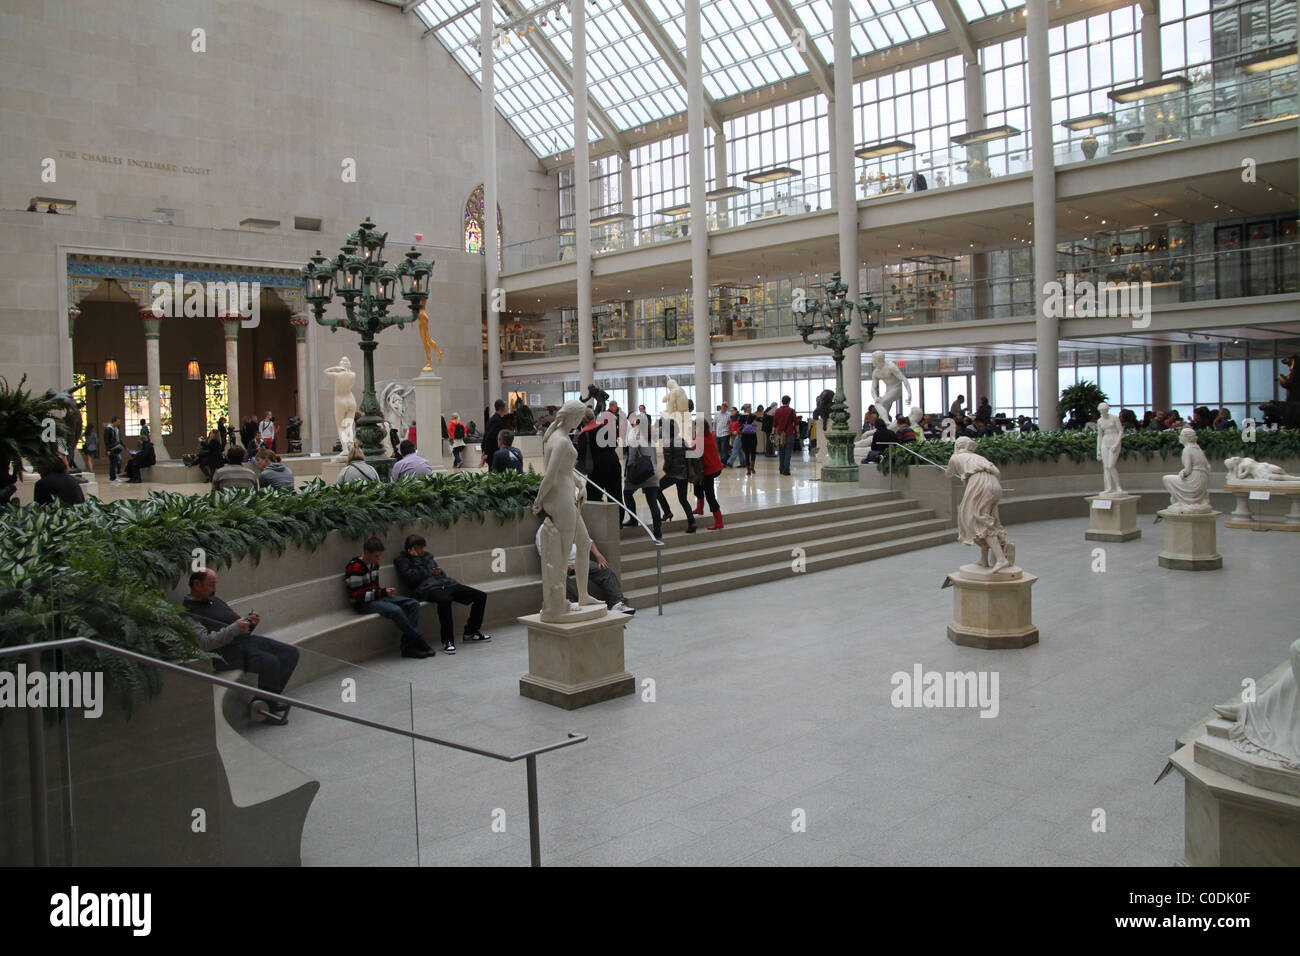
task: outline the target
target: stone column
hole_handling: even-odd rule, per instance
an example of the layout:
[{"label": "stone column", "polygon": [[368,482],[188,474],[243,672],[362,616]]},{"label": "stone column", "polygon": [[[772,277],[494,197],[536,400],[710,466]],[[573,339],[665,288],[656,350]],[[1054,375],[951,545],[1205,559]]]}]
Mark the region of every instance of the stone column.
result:
[{"label": "stone column", "polygon": [[627,379],[627,387],[628,393],[626,413],[629,417],[636,412],[639,401],[639,378],[634,374],[630,374]]},{"label": "stone column", "polygon": [[[985,87],[982,69],[978,61],[966,62],[964,74],[964,86],[967,132],[977,132],[986,128],[985,104]],[[987,143],[971,144],[965,149],[969,164],[967,174],[968,179],[972,181],[983,180],[989,178],[989,172],[987,164]]]},{"label": "stone column", "polygon": [[241,424],[239,409],[239,379],[238,336],[243,318],[236,313],[220,319],[225,343],[226,367],[228,394],[228,425],[237,437]]},{"label": "stone column", "polygon": [[1170,346],[1150,346],[1151,370],[1151,391],[1150,400],[1153,410],[1164,412],[1169,411],[1171,402],[1170,391],[1170,365],[1171,355]]},{"label": "stone column", "polygon": [[[290,320],[295,336],[297,379],[297,391],[296,414],[301,421],[300,430],[301,445],[304,455],[307,451],[310,434],[308,416],[308,354],[307,341],[308,329],[311,323],[309,316],[302,314],[296,314]],[[287,439],[285,445],[287,451]]]},{"label": "stone column", "polygon": [[[851,24],[849,0],[833,0],[834,80],[833,124],[836,130],[835,141],[841,151],[850,151],[853,140],[852,107],[852,52],[850,40]],[[839,233],[839,269],[843,283],[848,287],[847,301],[857,303],[859,293],[858,223],[856,189],[853,173],[854,164],[845,155],[842,162],[836,162],[835,192]],[[861,431],[863,416],[862,393],[862,346],[854,346],[846,350],[844,360],[844,380],[849,428],[855,435]],[[855,309],[849,327],[849,335],[862,336],[861,318]]]},{"label": "stone column", "polygon": [[[1162,75],[1162,55],[1160,29],[1160,18],[1158,9],[1146,10],[1145,3],[1140,23],[1140,34],[1143,82],[1158,82]],[[1145,136],[1147,142],[1153,142],[1157,137],[1159,132],[1157,118],[1159,107],[1154,104],[1143,106]]]},{"label": "stone column", "polygon": [[977,409],[980,398],[988,397],[995,413],[997,410],[995,397],[993,393],[992,356],[974,356],[974,385],[976,394],[972,398],[971,404]]},{"label": "stone column", "polygon": [[721,386],[722,392],[721,401],[727,402],[730,408],[734,403],[735,379],[735,371],[724,371],[722,374],[722,382]]},{"label": "stone column", "polygon": [[1035,300],[1036,308],[1037,384],[1038,425],[1042,431],[1059,430],[1058,400],[1059,320],[1046,310],[1046,289],[1056,276],[1056,196],[1051,114],[1047,0],[1026,0],[1031,113],[1031,135]]},{"label": "stone column", "polygon": [[583,390],[595,381],[591,278],[590,169],[588,134],[588,107],[585,2],[572,4],[572,46],[574,89],[574,189],[576,244],[577,322],[579,369],[579,389]]},{"label": "stone column", "polygon": [[[723,133],[715,132],[713,140],[715,167],[714,188],[721,188],[728,185],[728,178],[729,174],[727,158],[726,139]],[[714,202],[720,228],[730,212],[730,199],[723,198]],[[728,225],[736,225],[735,222]]]},{"label": "stone column", "polygon": [[497,399],[502,397],[500,317],[497,306],[503,305],[495,294],[498,283],[498,262],[496,142],[496,128],[493,34],[493,0],[482,0],[480,14],[480,41],[482,76],[481,118],[483,141],[484,208],[483,213],[484,275],[487,345],[487,407],[491,408]]},{"label": "stone column", "polygon": [[149,408],[149,424],[150,436],[157,460],[162,461],[170,458],[163,441],[161,415],[161,383],[160,350],[161,319],[156,317],[151,310],[141,310],[139,314],[143,324],[146,349],[146,367]]},{"label": "stone column", "polygon": [[710,320],[708,300],[708,233],[706,216],[705,137],[701,18],[701,0],[686,0],[685,11],[690,200],[691,204],[691,230],[692,297],[695,404],[697,411],[711,408],[711,355]]}]

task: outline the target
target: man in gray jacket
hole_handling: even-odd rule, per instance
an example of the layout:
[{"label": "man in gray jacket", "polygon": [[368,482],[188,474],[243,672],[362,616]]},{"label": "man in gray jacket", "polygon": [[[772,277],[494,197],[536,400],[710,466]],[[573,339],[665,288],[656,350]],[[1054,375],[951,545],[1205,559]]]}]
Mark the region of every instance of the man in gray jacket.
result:
[{"label": "man in gray jacket", "polygon": [[[218,653],[225,665],[217,670],[238,668],[256,673],[258,680],[258,689],[281,695],[299,659],[299,651],[291,645],[251,633],[260,621],[260,615],[251,610],[246,616],[238,614],[216,595],[217,574],[209,569],[193,572],[189,577],[190,594],[183,600],[185,616],[198,637],[201,649]],[[255,697],[249,703],[250,715],[261,716],[264,723],[280,725],[287,723],[288,705]]]}]

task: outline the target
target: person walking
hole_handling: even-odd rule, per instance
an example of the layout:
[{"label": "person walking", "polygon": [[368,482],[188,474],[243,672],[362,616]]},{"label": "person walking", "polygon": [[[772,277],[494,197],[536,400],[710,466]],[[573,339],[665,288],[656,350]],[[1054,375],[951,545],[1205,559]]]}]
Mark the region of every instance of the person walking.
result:
[{"label": "person walking", "polygon": [[663,490],[675,487],[678,501],[688,522],[686,533],[695,533],[696,525],[687,494],[687,447],[680,423],[673,415],[666,415],[659,420],[663,452],[663,476],[659,483],[659,499],[667,520],[673,520]]},{"label": "person walking", "polygon": [[744,455],[740,436],[743,423],[741,419],[741,413],[740,409],[732,407],[727,426],[729,437],[730,454],[724,463],[727,468],[741,465],[744,461]]},{"label": "person walking", "polygon": [[697,442],[701,449],[701,482],[695,489],[697,504],[695,514],[702,514],[702,508],[706,499],[715,521],[705,530],[721,530],[723,526],[723,516],[716,497],[715,488],[716,478],[722,473],[723,467],[710,424],[705,422],[702,434],[698,437]]},{"label": "person walking", "polygon": [[[659,507],[659,487],[657,475],[658,467],[654,446],[643,436],[640,428],[631,428],[629,432],[625,455],[623,490],[625,505],[632,514],[636,513],[635,491],[642,490],[651,514],[654,535],[656,539],[662,538],[662,519]],[[633,527],[638,523],[630,519],[627,523],[619,523],[624,527]]]},{"label": "person walking", "polygon": [[740,438],[746,466],[746,473],[749,477],[755,474],[754,467],[757,453],[758,425],[756,417],[750,410],[750,405],[746,404],[742,408],[742,414],[740,418]]},{"label": "person walking", "polygon": [[729,402],[724,401],[719,405],[712,422],[712,430],[715,435],[717,452],[721,460],[725,461],[730,451],[730,433],[728,427],[730,416]]},{"label": "person walking", "polygon": [[264,418],[258,425],[257,430],[264,446],[272,451],[275,451],[275,443],[277,430],[272,412],[268,410]]},{"label": "person walking", "polygon": [[[447,432],[453,455],[453,468],[461,468],[467,431],[465,425],[461,422],[457,413],[453,413],[450,421],[447,426]],[[498,449],[492,449],[494,453]]]},{"label": "person walking", "polygon": [[786,394],[781,400],[781,404],[772,415],[772,435],[779,452],[779,470],[781,475],[790,476],[791,455],[798,435],[795,412],[790,404],[792,398]]},{"label": "person walking", "polygon": [[123,449],[121,438],[120,419],[115,415],[104,429],[103,443],[109,466],[109,481],[114,482],[118,480],[118,472],[120,468],[120,456]]}]

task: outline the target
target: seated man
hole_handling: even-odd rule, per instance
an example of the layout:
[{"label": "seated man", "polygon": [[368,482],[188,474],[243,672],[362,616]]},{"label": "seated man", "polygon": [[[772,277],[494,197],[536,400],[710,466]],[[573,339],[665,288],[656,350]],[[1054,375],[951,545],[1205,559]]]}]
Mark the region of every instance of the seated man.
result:
[{"label": "seated man", "polygon": [[412,534],[404,541],[404,551],[395,558],[394,565],[401,580],[414,590],[420,599],[435,602],[439,616],[441,637],[445,653],[453,655],[456,651],[453,637],[452,602],[470,605],[471,610],[463,634],[463,641],[488,642],[492,638],[480,631],[487,599],[483,591],[459,583],[445,573],[438,565],[433,555],[426,552],[426,540],[420,535]]},{"label": "seated man", "polygon": [[513,448],[514,432],[509,429],[502,429],[498,434],[498,450],[494,452],[490,462],[490,472],[501,472],[509,470],[523,472],[523,458],[521,450]]},{"label": "seated man", "polygon": [[212,478],[212,489],[219,491],[232,488],[243,489],[254,489],[258,487],[258,476],[251,469],[244,466],[244,449],[237,445],[232,445],[227,449],[225,457],[226,464],[216,470]]},{"label": "seated man", "polygon": [[139,450],[130,458],[124,469],[129,483],[142,483],[141,469],[156,465],[157,460],[153,445],[147,437],[141,437]]},{"label": "seated man", "polygon": [[[209,570],[193,572],[189,577],[190,594],[183,600],[184,614],[197,635],[202,649],[219,653],[225,665],[222,669],[239,668],[257,674],[259,690],[281,695],[299,659],[299,651],[291,645],[251,633],[260,621],[260,616],[253,610],[243,617],[216,595],[218,579],[215,571]],[[249,703],[249,716],[260,716],[263,722],[278,725],[287,724],[288,704],[271,702],[255,696]]]},{"label": "seated man", "polygon": [[86,499],[80,483],[72,475],[68,474],[66,458],[61,455],[52,461],[38,466],[38,471],[42,476],[34,485],[34,503],[43,504],[58,500],[70,505],[84,503]]},{"label": "seated man", "polygon": [[397,627],[401,636],[401,653],[402,657],[423,658],[435,656],[435,650],[427,644],[419,627],[419,600],[397,595],[395,588],[384,588],[379,585],[379,560],[384,549],[383,540],[372,536],[363,541],[363,554],[349,561],[344,573],[344,582],[355,610],[361,613],[377,613],[393,622]]},{"label": "seated man", "polygon": [[[588,580],[592,596],[605,601],[609,610],[621,612],[630,616],[636,614],[635,609],[626,603],[619,581],[593,540],[590,548]],[[579,599],[576,583],[574,563],[577,557],[576,544],[571,546],[568,563],[568,577],[566,581],[566,595],[569,601],[576,603]],[[535,537],[535,545],[540,556],[542,552],[541,529],[540,525]]]},{"label": "seated man", "polygon": [[423,476],[433,474],[433,468],[428,461],[416,454],[416,445],[409,440],[403,440],[400,444],[400,450],[401,458],[392,466],[391,477],[394,480],[406,475],[419,475]]}]

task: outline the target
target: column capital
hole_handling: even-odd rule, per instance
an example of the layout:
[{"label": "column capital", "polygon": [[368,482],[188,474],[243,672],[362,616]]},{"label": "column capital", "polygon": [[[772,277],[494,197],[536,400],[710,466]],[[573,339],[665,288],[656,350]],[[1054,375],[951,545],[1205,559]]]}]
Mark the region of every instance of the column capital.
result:
[{"label": "column capital", "polygon": [[146,340],[151,339],[159,339],[161,331],[161,318],[155,315],[151,309],[140,309],[138,315],[144,327],[144,333]]},{"label": "column capital", "polygon": [[243,321],[243,317],[237,313],[234,313],[219,317],[218,320],[222,325],[223,336],[226,342],[233,342],[237,341],[239,331]]},{"label": "column capital", "polygon": [[300,313],[292,316],[289,321],[293,328],[295,337],[295,342],[299,344],[305,344],[307,339],[307,331],[311,321],[310,317],[304,314]]},{"label": "column capital", "polygon": [[75,303],[68,307],[67,313],[68,319],[68,335],[70,339],[74,337],[75,333],[75,325],[77,318],[81,315],[81,310]]}]

